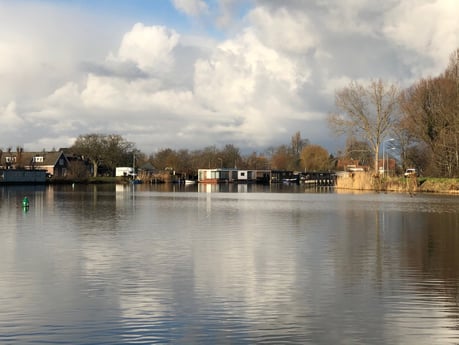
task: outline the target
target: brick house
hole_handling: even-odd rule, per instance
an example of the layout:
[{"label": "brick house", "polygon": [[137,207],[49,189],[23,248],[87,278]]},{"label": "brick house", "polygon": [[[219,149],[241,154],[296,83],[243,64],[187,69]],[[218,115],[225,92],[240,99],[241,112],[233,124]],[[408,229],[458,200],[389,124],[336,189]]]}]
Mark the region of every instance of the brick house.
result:
[{"label": "brick house", "polygon": [[48,152],[44,151],[36,152],[25,152],[21,150],[14,152],[10,151],[6,152],[1,152],[0,164],[0,168],[7,169],[17,169],[40,170],[44,170],[50,175],[58,177],[63,177],[67,175],[69,167],[69,162],[63,151],[52,151]]}]

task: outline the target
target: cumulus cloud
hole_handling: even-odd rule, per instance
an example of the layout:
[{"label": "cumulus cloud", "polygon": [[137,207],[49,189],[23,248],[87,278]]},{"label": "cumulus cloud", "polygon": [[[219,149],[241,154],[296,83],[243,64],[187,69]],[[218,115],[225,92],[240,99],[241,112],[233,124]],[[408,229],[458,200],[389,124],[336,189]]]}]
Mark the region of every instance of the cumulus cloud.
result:
[{"label": "cumulus cloud", "polygon": [[[282,122],[299,115],[306,117],[305,112],[294,107],[298,102],[298,91],[308,79],[308,71],[298,68],[296,62],[281,54],[277,51],[264,45],[257,37],[252,30],[246,30],[242,35],[222,43],[209,59],[201,59],[196,62],[195,69],[194,91],[197,101],[204,106],[215,111],[218,118],[225,120],[226,126],[219,129],[230,132],[232,136],[246,137],[252,144],[259,146],[268,144],[272,132],[282,128]],[[226,141],[231,138],[225,137]]]},{"label": "cumulus cloud", "polygon": [[[197,96],[208,104],[216,108],[221,107],[228,107],[249,105],[257,99],[258,93],[268,86],[266,82],[271,85],[277,84],[279,89],[296,90],[306,77],[304,72],[297,70],[295,63],[276,51],[267,47],[261,43],[251,30],[249,30],[235,39],[227,41],[220,45],[210,59],[197,61],[195,75],[195,91]],[[277,97],[274,93],[271,97]]]},{"label": "cumulus cloud", "polygon": [[141,23],[137,23],[129,32],[124,35],[120,47],[116,56],[110,56],[109,60],[135,63],[140,69],[147,72],[156,73],[170,69],[173,63],[172,51],[179,41],[179,35],[173,30],[168,29],[162,26],[146,26]]}]

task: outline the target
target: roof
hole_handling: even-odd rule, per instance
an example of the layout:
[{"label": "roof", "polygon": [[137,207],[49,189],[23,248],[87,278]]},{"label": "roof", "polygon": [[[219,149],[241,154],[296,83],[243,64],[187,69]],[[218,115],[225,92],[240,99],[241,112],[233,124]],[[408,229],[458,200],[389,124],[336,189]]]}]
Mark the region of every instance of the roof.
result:
[{"label": "roof", "polygon": [[[62,151],[52,151],[48,152],[44,151],[40,151],[38,152],[4,152],[1,154],[2,160],[2,164],[5,160],[5,157],[16,157],[16,163],[21,164],[26,166],[30,165],[39,166],[55,166],[60,158],[68,159],[65,156]],[[44,160],[37,159],[33,157],[42,157]]]},{"label": "roof", "polygon": [[156,170],[154,166],[149,162],[146,162],[146,163],[140,166],[139,168],[143,170],[150,171]]}]

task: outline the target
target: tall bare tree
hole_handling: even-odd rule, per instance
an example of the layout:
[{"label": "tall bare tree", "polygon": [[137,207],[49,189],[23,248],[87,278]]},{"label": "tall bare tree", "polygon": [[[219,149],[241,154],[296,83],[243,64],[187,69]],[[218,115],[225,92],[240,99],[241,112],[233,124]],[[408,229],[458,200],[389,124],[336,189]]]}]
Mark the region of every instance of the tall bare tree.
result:
[{"label": "tall bare tree", "polygon": [[402,108],[404,112],[404,120],[407,125],[407,130],[419,141],[424,144],[430,149],[432,156],[432,166],[428,169],[441,176],[451,176],[459,174],[459,100],[456,82],[451,76],[451,74],[444,74],[435,78],[422,79],[411,87],[403,92],[401,99]]},{"label": "tall bare tree", "polygon": [[[401,107],[404,115],[401,124],[406,134],[412,137],[415,145],[409,146],[407,152],[416,154],[412,157],[406,156],[407,161],[419,160],[418,157],[429,157],[429,159],[420,159],[426,165],[423,167],[428,174],[435,176],[459,176],[459,49],[450,56],[449,64],[444,72],[440,75],[419,80],[410,87],[403,91],[401,99]],[[422,154],[418,153],[428,150]]]},{"label": "tall bare tree", "polygon": [[301,153],[304,147],[305,147],[310,144],[308,139],[304,139],[301,137],[301,133],[302,132],[298,131],[291,137],[291,158],[292,162],[291,163],[291,167],[295,170],[297,170],[301,168]]},{"label": "tall bare tree", "polygon": [[329,125],[337,133],[342,134],[347,133],[367,142],[374,154],[374,170],[378,173],[378,168],[379,148],[394,126],[395,121],[399,114],[399,90],[397,86],[393,84],[387,84],[380,79],[371,81],[367,86],[356,82],[352,82],[346,87],[336,92],[335,97],[335,103],[339,111],[329,115]]}]

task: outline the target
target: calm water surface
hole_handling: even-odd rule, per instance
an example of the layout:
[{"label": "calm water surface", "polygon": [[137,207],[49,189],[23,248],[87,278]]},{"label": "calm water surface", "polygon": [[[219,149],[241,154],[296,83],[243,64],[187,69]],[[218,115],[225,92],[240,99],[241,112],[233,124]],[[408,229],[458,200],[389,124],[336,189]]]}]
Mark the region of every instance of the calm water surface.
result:
[{"label": "calm water surface", "polygon": [[[459,196],[336,193],[328,190],[311,192],[298,187],[223,186],[220,191],[216,186],[82,186],[13,187],[0,188],[0,344],[408,344],[459,344]],[[22,210],[21,201],[26,194],[32,203],[28,210]]]}]

